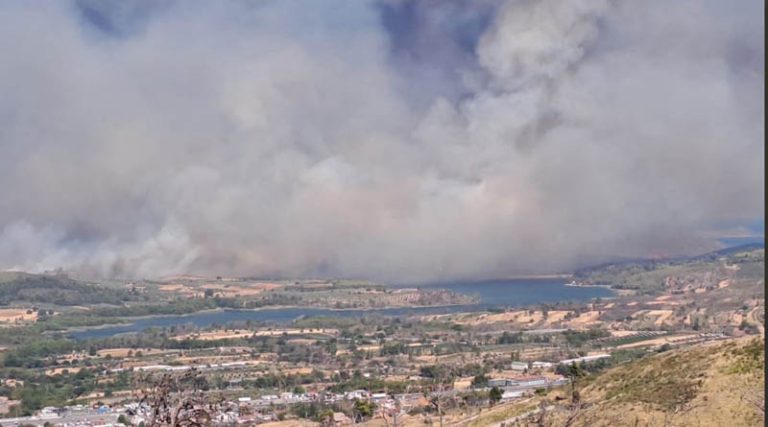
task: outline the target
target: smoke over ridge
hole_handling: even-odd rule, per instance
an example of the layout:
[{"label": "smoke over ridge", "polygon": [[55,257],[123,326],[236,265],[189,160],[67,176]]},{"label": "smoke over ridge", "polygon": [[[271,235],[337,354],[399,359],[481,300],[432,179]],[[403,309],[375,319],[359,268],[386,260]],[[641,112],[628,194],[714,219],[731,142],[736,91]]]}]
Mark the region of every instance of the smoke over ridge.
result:
[{"label": "smoke over ridge", "polygon": [[407,1],[80,1],[70,2],[0,2],[0,267],[37,271],[62,268],[90,276],[153,277],[183,273],[293,277],[360,277],[391,281],[425,281],[560,271],[617,256],[642,256],[710,249],[718,226],[763,217],[763,2],[557,0]]}]

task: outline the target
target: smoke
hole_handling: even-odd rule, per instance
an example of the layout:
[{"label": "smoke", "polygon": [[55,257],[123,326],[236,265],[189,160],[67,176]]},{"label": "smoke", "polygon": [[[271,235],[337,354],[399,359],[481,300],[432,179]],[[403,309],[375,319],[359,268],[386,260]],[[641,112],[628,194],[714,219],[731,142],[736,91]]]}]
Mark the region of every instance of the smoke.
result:
[{"label": "smoke", "polygon": [[61,268],[87,276],[152,277],[183,273],[285,277],[359,277],[404,282],[493,277],[564,270],[621,256],[671,255],[714,248],[718,224],[736,224],[763,216],[764,143],[763,122],[764,35],[762,2],[682,1],[611,2],[606,0],[410,1],[131,1],[81,1],[73,2],[2,2],[0,11],[0,267],[36,271]]}]

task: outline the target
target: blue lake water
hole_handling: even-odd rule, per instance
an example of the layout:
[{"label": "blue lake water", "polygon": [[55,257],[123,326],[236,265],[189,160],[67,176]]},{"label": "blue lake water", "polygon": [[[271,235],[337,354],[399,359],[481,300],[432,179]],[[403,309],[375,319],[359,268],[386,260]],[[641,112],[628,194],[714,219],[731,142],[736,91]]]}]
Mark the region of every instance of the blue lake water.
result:
[{"label": "blue lake water", "polygon": [[459,293],[478,296],[480,302],[476,304],[432,307],[411,307],[364,310],[337,310],[317,308],[269,308],[253,310],[224,310],[203,312],[186,315],[148,317],[133,319],[130,323],[72,332],[68,335],[78,339],[103,338],[125,333],[139,332],[152,327],[167,327],[184,324],[190,324],[201,328],[216,324],[223,325],[234,322],[256,321],[280,323],[286,323],[303,316],[361,317],[368,315],[401,316],[428,314],[441,314],[504,307],[515,307],[539,304],[572,301],[583,301],[614,296],[613,292],[606,288],[565,286],[566,279],[510,279],[475,282],[444,283],[425,286],[446,289]]}]

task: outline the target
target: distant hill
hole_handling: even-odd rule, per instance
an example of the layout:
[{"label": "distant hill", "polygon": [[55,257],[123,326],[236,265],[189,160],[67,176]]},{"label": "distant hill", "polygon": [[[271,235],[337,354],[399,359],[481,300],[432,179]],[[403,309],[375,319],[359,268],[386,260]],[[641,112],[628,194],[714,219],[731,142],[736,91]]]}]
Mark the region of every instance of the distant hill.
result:
[{"label": "distant hill", "polygon": [[574,272],[574,280],[581,284],[610,286],[616,289],[628,289],[647,294],[654,294],[664,291],[666,279],[670,277],[684,278],[694,281],[702,281],[706,275],[709,282],[716,277],[755,284],[764,278],[764,244],[750,244],[720,250],[696,256],[656,260],[640,260],[624,261],[583,268]]},{"label": "distant hill", "polygon": [[136,298],[127,290],[110,288],[105,286],[83,282],[61,275],[32,274],[17,272],[1,272],[0,277],[0,305],[8,305],[14,303],[26,303],[53,304],[63,306],[90,304],[108,304],[121,305],[125,302]]},{"label": "distant hill", "polygon": [[582,275],[591,271],[604,269],[610,267],[626,266],[631,265],[653,266],[659,264],[682,264],[696,261],[711,260],[740,253],[764,250],[765,245],[761,243],[749,243],[747,244],[729,247],[701,254],[676,257],[660,258],[629,258],[611,261],[579,268],[573,273],[576,275]]}]

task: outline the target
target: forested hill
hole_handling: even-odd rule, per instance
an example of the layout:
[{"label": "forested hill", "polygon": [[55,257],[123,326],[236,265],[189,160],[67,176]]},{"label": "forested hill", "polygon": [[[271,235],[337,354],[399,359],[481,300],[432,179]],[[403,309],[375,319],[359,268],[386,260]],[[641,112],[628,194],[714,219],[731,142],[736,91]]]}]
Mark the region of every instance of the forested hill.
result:
[{"label": "forested hill", "polygon": [[738,283],[753,286],[761,286],[761,282],[764,278],[764,246],[751,244],[722,250],[692,257],[656,260],[645,260],[620,262],[581,269],[574,273],[574,279],[577,283],[585,285],[599,285],[610,286],[616,289],[629,289],[649,294],[662,292],[665,288],[665,281],[670,277],[684,277],[694,281],[704,281],[704,275],[709,282],[716,278],[731,279]]},{"label": "forested hill", "polygon": [[119,289],[75,280],[63,275],[53,275],[5,272],[0,274],[0,305],[7,305],[20,302],[50,304],[65,306],[99,304],[109,304],[120,305],[127,301],[135,299],[136,295],[129,289]]}]

